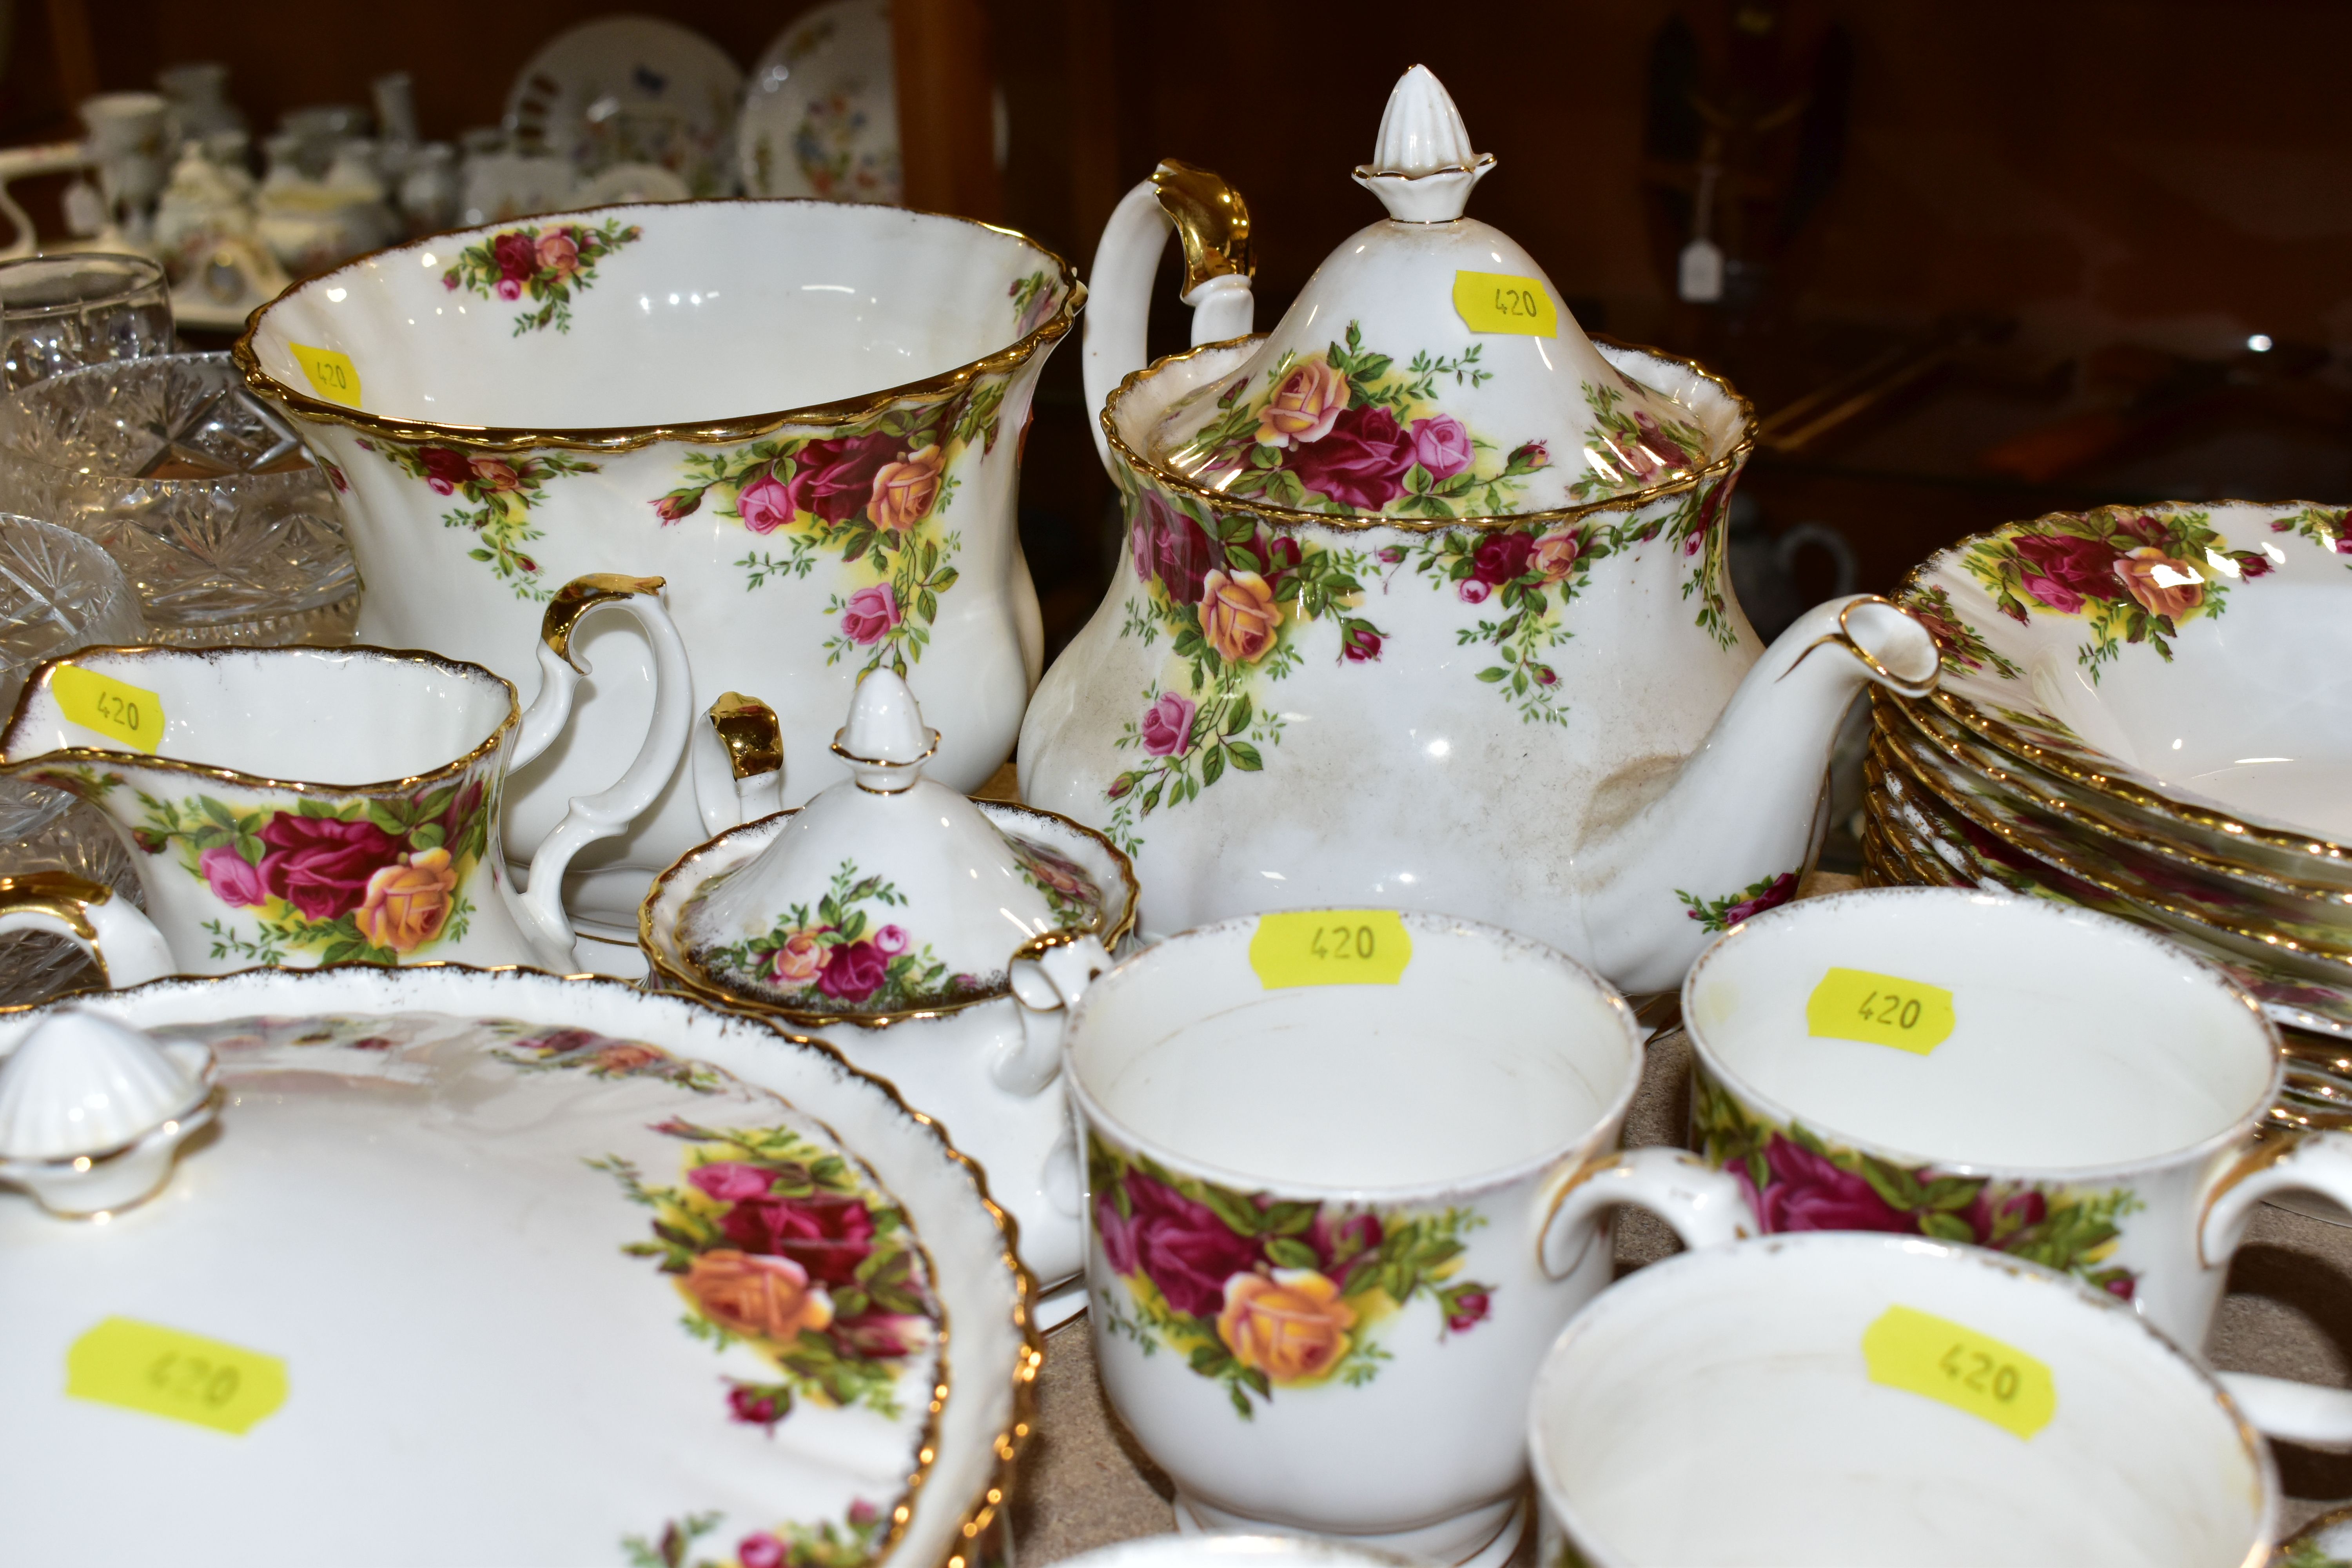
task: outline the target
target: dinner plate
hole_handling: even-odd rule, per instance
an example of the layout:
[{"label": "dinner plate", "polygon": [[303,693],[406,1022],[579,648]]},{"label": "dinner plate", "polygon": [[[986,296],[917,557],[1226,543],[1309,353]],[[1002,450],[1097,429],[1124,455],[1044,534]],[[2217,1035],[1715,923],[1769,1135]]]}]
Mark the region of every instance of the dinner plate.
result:
[{"label": "dinner plate", "polygon": [[[85,1552],[96,1527],[121,1540],[170,1540],[175,1563],[655,1563],[971,1564],[983,1551],[1039,1358],[1025,1279],[982,1180],[932,1124],[821,1047],[685,1000],[526,971],[345,968],[167,981],[79,1003],[161,1040],[208,1046],[218,1062],[217,1126],[187,1142],[167,1186],[140,1207],[72,1222],[0,1192],[1,1399],[11,1414],[0,1448],[12,1501],[0,1514],[0,1561],[63,1561]],[[62,1005],[0,1016],[0,1060],[14,1050]]]},{"label": "dinner plate", "polygon": [[685,26],[649,16],[603,17],[569,29],[542,47],[519,74],[506,101],[506,123],[522,153],[546,152],[568,160],[576,178],[586,179],[617,163],[653,163],[678,176],[695,197],[733,195],[736,184],[731,152],[742,74],[719,46]]}]

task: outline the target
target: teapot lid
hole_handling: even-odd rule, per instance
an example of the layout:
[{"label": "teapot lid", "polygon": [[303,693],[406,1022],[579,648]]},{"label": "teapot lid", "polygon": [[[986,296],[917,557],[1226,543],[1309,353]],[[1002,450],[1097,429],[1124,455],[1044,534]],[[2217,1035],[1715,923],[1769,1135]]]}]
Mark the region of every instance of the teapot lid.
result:
[{"label": "teapot lid", "polygon": [[694,978],[726,994],[756,1000],[804,1021],[940,1011],[1003,994],[1011,960],[1025,942],[1057,931],[1105,931],[1106,892],[1094,875],[1054,847],[1002,828],[964,795],[921,776],[938,742],[900,676],[880,668],[863,676],[833,750],[848,763],[853,776],[814,795],[748,862],[709,877],[688,896],[677,919],[679,956]]},{"label": "teapot lid", "polygon": [[1146,437],[1150,462],[1201,488],[1315,512],[1444,520],[1551,510],[1641,493],[1689,479],[1717,455],[1692,409],[1619,372],[1594,349],[1535,259],[1498,229],[1463,216],[1471,191],[1496,162],[1473,150],[1461,115],[1435,75],[1417,64],[1396,83],[1382,118],[1373,161],[1353,174],[1386,205],[1390,216],[1360,231],[1327,258],[1282,320],[1243,364],[1174,402]]}]

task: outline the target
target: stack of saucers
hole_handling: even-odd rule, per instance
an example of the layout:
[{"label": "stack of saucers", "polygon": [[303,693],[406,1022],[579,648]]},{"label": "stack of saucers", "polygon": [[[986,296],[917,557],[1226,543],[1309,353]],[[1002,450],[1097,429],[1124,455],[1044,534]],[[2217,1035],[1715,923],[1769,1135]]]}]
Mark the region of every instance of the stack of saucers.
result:
[{"label": "stack of saucers", "polygon": [[1944,657],[1940,689],[1920,700],[1875,693],[1864,852],[1871,881],[1972,886],[2081,904],[2167,932],[2226,969],[2279,1023],[2329,1037],[2299,1046],[2317,1077],[2296,1075],[2313,1112],[2351,1111],[2352,963],[2352,534],[2345,509],[2213,501],[2046,515],[1966,540],[1915,571],[1901,597],[1937,634]]}]

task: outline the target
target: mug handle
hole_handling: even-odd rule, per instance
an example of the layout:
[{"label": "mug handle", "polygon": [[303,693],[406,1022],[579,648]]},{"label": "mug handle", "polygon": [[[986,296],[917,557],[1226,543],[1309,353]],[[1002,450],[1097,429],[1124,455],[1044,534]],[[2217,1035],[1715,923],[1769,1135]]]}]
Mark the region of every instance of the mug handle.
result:
[{"label": "mug handle", "polygon": [[1631,1204],[1654,1214],[1673,1228],[1685,1247],[1696,1248],[1744,1238],[1756,1233],[1752,1215],[1738,1181],[1688,1152],[1662,1145],[1622,1151],[1573,1169],[1538,1198],[1534,1238],[1540,1268],[1549,1279],[1565,1280],[1581,1265],[1601,1230],[1606,1210]]},{"label": "mug handle", "polygon": [[706,831],[712,836],[781,810],[784,760],[780,721],[772,708],[757,699],[730,690],[715,700],[704,714],[705,724],[695,727],[690,752],[697,803]]},{"label": "mug handle", "polygon": [[126,988],[177,973],[179,966],[159,930],[127,899],[119,898],[112,888],[58,870],[0,877],[0,933],[34,930],[63,936],[79,945],[98,965],[109,988]]},{"label": "mug handle", "polygon": [[[2220,1173],[2207,1193],[2198,1231],[2199,1260],[2209,1268],[2225,1264],[2242,1242],[2254,1207],[2270,1195],[2287,1191],[2315,1192],[2352,1210],[2352,1133],[2332,1131],[2271,1132]],[[2249,1373],[2223,1373],[2216,1374],[2251,1424],[2269,1436],[2300,1442],[2338,1446],[2352,1445],[2352,1391]]]},{"label": "mug handle", "polygon": [[1097,937],[1078,931],[1056,931],[1032,939],[1020,948],[1009,966],[1009,985],[1021,1010],[1022,1036],[1001,1048],[990,1066],[991,1079],[1001,1089],[1025,1099],[1042,1093],[1058,1076],[1068,1011],[1096,977],[1111,966],[1111,958]]},{"label": "mug handle", "polygon": [[683,642],[660,597],[665,580],[597,573],[576,578],[557,591],[544,614],[538,658],[543,679],[540,692],[523,715],[510,770],[520,768],[548,751],[572,718],[579,679],[588,671],[572,659],[569,644],[579,621],[592,611],[609,605],[634,615],[654,652],[656,679],[652,716],[637,754],[617,782],[595,795],[576,796],[532,856],[520,908],[542,938],[569,952],[576,939],[562,901],[563,872],[581,848],[626,829],[667,784],[685,752],[690,722],[691,673]]}]

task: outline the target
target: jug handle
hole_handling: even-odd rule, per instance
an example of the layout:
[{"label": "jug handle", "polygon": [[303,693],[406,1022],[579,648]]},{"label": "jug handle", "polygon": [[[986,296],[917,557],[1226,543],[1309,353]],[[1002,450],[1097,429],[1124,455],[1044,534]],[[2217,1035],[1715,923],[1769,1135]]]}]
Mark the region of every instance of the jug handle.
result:
[{"label": "jug handle", "polygon": [[627,828],[669,783],[685,753],[690,723],[692,694],[690,668],[681,638],[660,597],[665,580],[598,573],[575,579],[556,593],[543,616],[538,658],[542,676],[541,689],[524,714],[509,770],[521,767],[549,750],[570,721],[580,679],[584,673],[569,650],[578,621],[593,610],[610,605],[635,616],[654,652],[656,678],[652,715],[638,752],[620,779],[602,792],[571,799],[564,816],[533,853],[520,908],[541,939],[569,952],[575,936],[562,902],[563,872],[581,848]]},{"label": "jug handle", "polygon": [[98,965],[109,988],[125,988],[177,973],[179,966],[159,930],[138,909],[111,888],[61,871],[45,871],[0,878],[0,933],[36,931],[66,937],[82,948]]},{"label": "jug handle", "polygon": [[1097,937],[1063,929],[1036,937],[1021,946],[1009,966],[1008,983],[1020,1009],[1022,1034],[1001,1047],[990,1066],[991,1078],[998,1087],[1024,1099],[1042,1093],[1058,1077],[1069,1009],[1112,961]]},{"label": "jug handle", "polygon": [[1185,265],[1182,302],[1193,308],[1191,342],[1194,347],[1246,335],[1252,330],[1254,308],[1250,279],[1255,271],[1247,205],[1240,193],[1209,171],[1171,158],[1122,198],[1104,228],[1090,270],[1089,305],[1083,319],[1083,374],[1097,452],[1116,479],[1118,472],[1099,418],[1109,395],[1127,376],[1145,367],[1151,286],[1171,228],[1181,241]]},{"label": "jug handle", "polygon": [[695,727],[690,750],[697,803],[706,832],[713,836],[781,810],[784,761],[780,722],[772,708],[757,699],[729,690],[715,700],[704,714],[705,723]]}]

